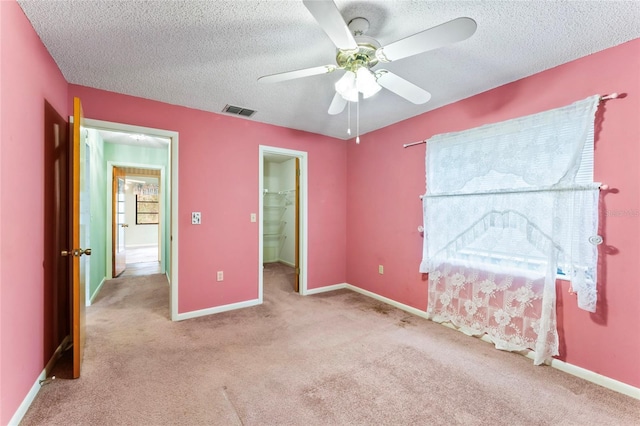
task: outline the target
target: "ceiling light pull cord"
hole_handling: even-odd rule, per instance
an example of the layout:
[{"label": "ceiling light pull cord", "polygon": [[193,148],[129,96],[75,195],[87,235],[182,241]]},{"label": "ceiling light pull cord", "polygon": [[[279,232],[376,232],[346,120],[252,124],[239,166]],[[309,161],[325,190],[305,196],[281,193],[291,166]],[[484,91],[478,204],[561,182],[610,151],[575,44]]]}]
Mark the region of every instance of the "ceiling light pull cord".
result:
[{"label": "ceiling light pull cord", "polygon": [[348,125],[347,134],[350,135],[351,135],[351,112],[350,102],[347,102],[348,116]]},{"label": "ceiling light pull cord", "polygon": [[359,99],[360,97],[358,92],[358,98],[356,102],[356,144],[358,144],[360,143],[359,132]]}]

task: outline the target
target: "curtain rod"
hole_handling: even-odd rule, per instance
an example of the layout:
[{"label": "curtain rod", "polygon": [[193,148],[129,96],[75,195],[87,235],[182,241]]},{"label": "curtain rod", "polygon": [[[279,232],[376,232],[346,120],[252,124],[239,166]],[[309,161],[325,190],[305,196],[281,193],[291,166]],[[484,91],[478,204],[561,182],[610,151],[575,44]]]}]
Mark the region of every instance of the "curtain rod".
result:
[{"label": "curtain rod", "polygon": [[[548,188],[522,189],[499,191],[486,191],[471,193],[449,193],[429,195],[420,195],[419,199],[430,198],[434,198],[454,196],[484,195],[505,194],[532,192],[546,192],[571,191],[592,190],[586,185],[583,187],[574,187]],[[609,186],[606,184],[599,184],[597,189],[604,191],[608,190]]]},{"label": "curtain rod", "polygon": [[[602,101],[606,100],[615,99],[619,97],[619,93],[615,92],[608,95],[601,96],[599,100]],[[422,144],[427,142],[427,139],[424,140],[405,144],[404,143],[403,148],[405,148]]]}]

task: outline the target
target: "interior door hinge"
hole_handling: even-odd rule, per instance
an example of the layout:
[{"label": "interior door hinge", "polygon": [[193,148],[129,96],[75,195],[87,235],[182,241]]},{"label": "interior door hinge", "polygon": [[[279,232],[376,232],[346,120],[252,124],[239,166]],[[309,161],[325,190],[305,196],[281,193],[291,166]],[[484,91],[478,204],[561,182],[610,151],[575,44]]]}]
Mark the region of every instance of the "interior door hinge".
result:
[{"label": "interior door hinge", "polygon": [[295,271],[295,273],[299,275],[300,273],[300,268],[296,268]]}]

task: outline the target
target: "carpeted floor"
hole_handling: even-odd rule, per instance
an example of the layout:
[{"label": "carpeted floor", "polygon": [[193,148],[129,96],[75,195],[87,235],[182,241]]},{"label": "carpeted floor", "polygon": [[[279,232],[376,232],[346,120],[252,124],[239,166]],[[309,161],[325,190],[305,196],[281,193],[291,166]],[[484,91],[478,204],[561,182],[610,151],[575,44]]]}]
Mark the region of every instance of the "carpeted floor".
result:
[{"label": "carpeted floor", "polygon": [[180,322],[169,321],[169,288],[163,275],[121,278],[106,282],[94,305],[87,309],[87,340],[81,379],[75,380],[58,379],[42,387],[21,425],[435,425],[640,425],[640,402],[547,367],[534,367],[531,360],[519,355],[495,350],[491,345],[352,292],[343,290],[304,297],[292,292],[292,269],[271,263],[265,269],[263,305]]}]

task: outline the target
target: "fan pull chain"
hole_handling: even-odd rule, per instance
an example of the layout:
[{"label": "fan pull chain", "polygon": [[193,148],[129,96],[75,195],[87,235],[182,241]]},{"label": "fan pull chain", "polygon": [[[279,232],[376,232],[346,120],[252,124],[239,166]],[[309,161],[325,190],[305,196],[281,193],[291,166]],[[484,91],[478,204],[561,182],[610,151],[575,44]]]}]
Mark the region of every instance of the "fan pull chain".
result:
[{"label": "fan pull chain", "polygon": [[350,106],[351,102],[347,102],[348,116],[348,125],[347,134],[350,135],[351,135],[351,108]]},{"label": "fan pull chain", "polygon": [[359,132],[359,99],[360,97],[358,92],[358,99],[356,103],[356,144],[358,144],[360,143]]}]

